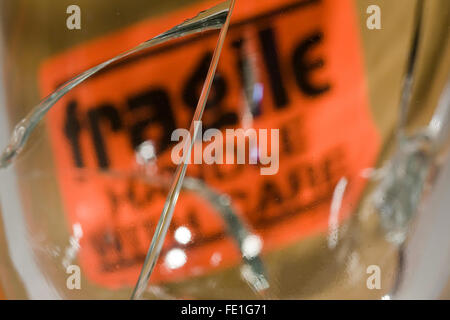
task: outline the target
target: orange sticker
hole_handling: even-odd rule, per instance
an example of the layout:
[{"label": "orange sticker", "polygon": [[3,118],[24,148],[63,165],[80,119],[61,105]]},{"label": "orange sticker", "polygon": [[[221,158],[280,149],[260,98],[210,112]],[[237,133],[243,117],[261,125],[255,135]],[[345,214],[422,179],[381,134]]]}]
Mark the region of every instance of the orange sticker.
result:
[{"label": "orange sticker", "polygon": [[[366,183],[360,173],[374,164],[379,148],[379,136],[371,117],[355,13],[352,1],[312,0],[238,1],[203,121],[204,128],[238,128],[244,126],[267,129],[280,129],[280,170],[275,176],[261,176],[259,165],[189,165],[187,176],[203,181],[208,187],[231,197],[233,207],[242,219],[263,240],[263,253],[277,249],[327,229],[332,195],[337,182],[344,176],[348,182],[338,220],[347,219],[355,207]],[[49,129],[65,211],[71,224],[79,223],[83,230],[79,258],[85,275],[95,283],[111,288],[134,285],[136,281],[168,191],[152,183],[146,184],[130,175],[137,169],[134,149],[145,140],[153,140],[158,154],[157,167],[160,172],[173,172],[175,167],[170,158],[172,133],[176,128],[188,128],[218,37],[218,32],[206,32],[199,36],[186,37],[139,54],[105,69],[66,95],[50,113],[47,124]],[[178,281],[238,264],[239,253],[214,205],[196,192],[186,191],[180,195],[169,234],[151,281],[156,282]],[[215,3],[207,1],[157,19],[152,19],[105,37],[72,49],[45,62],[41,71],[42,95],[48,95],[60,84],[77,74],[122,52],[180,22]],[[191,235],[186,243],[178,241],[174,235],[181,226]],[[181,263],[170,265],[167,258],[172,253],[181,254]]]}]

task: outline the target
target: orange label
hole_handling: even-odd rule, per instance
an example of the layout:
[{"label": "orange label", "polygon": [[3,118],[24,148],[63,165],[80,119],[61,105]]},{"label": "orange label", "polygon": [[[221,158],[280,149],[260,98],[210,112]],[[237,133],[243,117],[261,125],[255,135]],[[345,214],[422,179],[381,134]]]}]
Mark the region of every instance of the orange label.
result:
[{"label": "orange label", "polygon": [[[312,0],[238,1],[203,121],[204,128],[235,128],[250,124],[253,128],[280,129],[280,170],[275,176],[261,176],[258,165],[189,165],[187,176],[203,180],[210,188],[231,197],[233,207],[250,229],[262,238],[264,253],[327,230],[332,194],[337,183],[343,176],[349,181],[339,216],[340,221],[348,217],[357,203],[365,183],[361,176],[362,170],[372,166],[379,148],[379,137],[370,114],[355,12],[352,1]],[[142,53],[108,67],[66,95],[50,113],[48,123],[65,211],[71,224],[79,223],[83,230],[79,258],[85,274],[94,282],[110,288],[134,285],[136,281],[163,206],[167,191],[154,185],[141,183],[126,173],[136,172],[135,147],[146,140],[153,140],[158,154],[158,171],[173,172],[175,167],[170,159],[172,131],[188,127],[218,38],[218,32],[206,32],[201,35],[180,39]],[[172,225],[159,262],[152,277],[153,282],[178,281],[239,263],[239,251],[213,205],[195,192],[181,192]],[[48,95],[60,84],[77,74],[165,30],[215,3],[209,1],[157,19],[152,19],[71,50],[47,61],[41,71],[42,94]],[[165,258],[175,247],[185,253],[185,261],[175,266],[167,266]],[[181,226],[190,231],[192,241],[182,244],[173,234]],[[98,174],[99,169],[124,173],[118,175]],[[252,95],[244,93],[250,83]],[[244,116],[250,106],[252,117]]]}]

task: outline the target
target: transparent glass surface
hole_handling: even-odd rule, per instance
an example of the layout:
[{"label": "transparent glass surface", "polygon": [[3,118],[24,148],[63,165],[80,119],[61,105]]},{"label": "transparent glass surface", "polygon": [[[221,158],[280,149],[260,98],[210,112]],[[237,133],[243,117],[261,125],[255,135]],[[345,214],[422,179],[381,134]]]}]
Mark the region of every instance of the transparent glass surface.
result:
[{"label": "transparent glass surface", "polygon": [[[450,93],[449,1],[443,0],[412,0],[384,1],[375,7],[367,0],[187,1],[77,1],[78,10],[68,1],[1,0],[0,4],[2,81],[0,85],[0,282],[6,299],[344,299],[440,298],[448,296],[450,241],[448,234],[448,136]],[[184,172],[179,151],[191,149],[191,161]],[[183,128],[193,139],[188,144],[174,133]]]}]

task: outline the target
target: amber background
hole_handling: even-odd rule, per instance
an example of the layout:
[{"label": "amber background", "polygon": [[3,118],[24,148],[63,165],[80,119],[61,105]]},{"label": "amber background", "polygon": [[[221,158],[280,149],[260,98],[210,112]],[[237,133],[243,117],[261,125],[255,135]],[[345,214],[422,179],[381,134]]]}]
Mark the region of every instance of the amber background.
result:
[{"label": "amber background", "polygon": [[[187,0],[135,0],[129,1],[117,0],[103,1],[81,0],[1,0],[0,5],[0,22],[2,26],[5,54],[6,91],[8,95],[7,103],[11,122],[17,122],[40,98],[37,86],[37,75],[40,64],[47,57],[78,44],[122,28],[132,23],[154,16],[162,15],[171,9],[197,1]],[[377,4],[382,8],[382,30],[371,31],[366,28],[366,7],[374,2],[370,0],[355,0],[360,21],[365,61],[368,77],[372,113],[384,140],[391,140],[397,117],[402,82],[411,43],[414,19],[415,0],[378,0]],[[419,53],[418,81],[415,87],[413,102],[414,108],[410,115],[410,127],[414,128],[428,122],[448,74],[450,62],[449,27],[450,0],[425,0],[423,45]],[[323,239],[315,238],[278,253],[274,258],[279,260],[289,256],[289,250],[294,250],[304,256],[307,262],[302,265],[303,269],[311,272],[320,267],[325,258],[323,254],[317,252],[323,245]],[[310,283],[304,294],[309,297],[323,297],[334,298],[341,297],[358,298],[366,294],[364,288],[352,288],[340,287],[338,283],[324,288],[319,294],[313,289],[318,285]],[[361,249],[371,247],[369,254],[363,258],[368,262],[390,250],[374,229],[372,220],[367,222],[363,229],[366,233],[361,245]],[[79,4],[83,11],[83,28],[78,32],[71,32],[65,28],[65,9],[72,4]],[[36,160],[34,165],[39,166],[45,170],[52,170],[53,164],[45,157]],[[44,212],[53,218],[58,215],[58,200],[53,211],[35,207],[36,212]],[[5,269],[14,274],[10,261],[0,261],[0,272]],[[54,231],[57,237],[66,240],[68,236],[63,227]],[[6,250],[5,239],[0,239],[0,251]],[[57,190],[50,180],[46,186],[51,190]],[[442,298],[450,298],[450,283],[447,292]],[[44,145],[43,152],[50,153],[49,147]],[[221,280],[227,282],[229,278],[224,273]],[[390,143],[386,143],[386,153],[391,147]],[[395,251],[389,252],[395,258]]]}]

